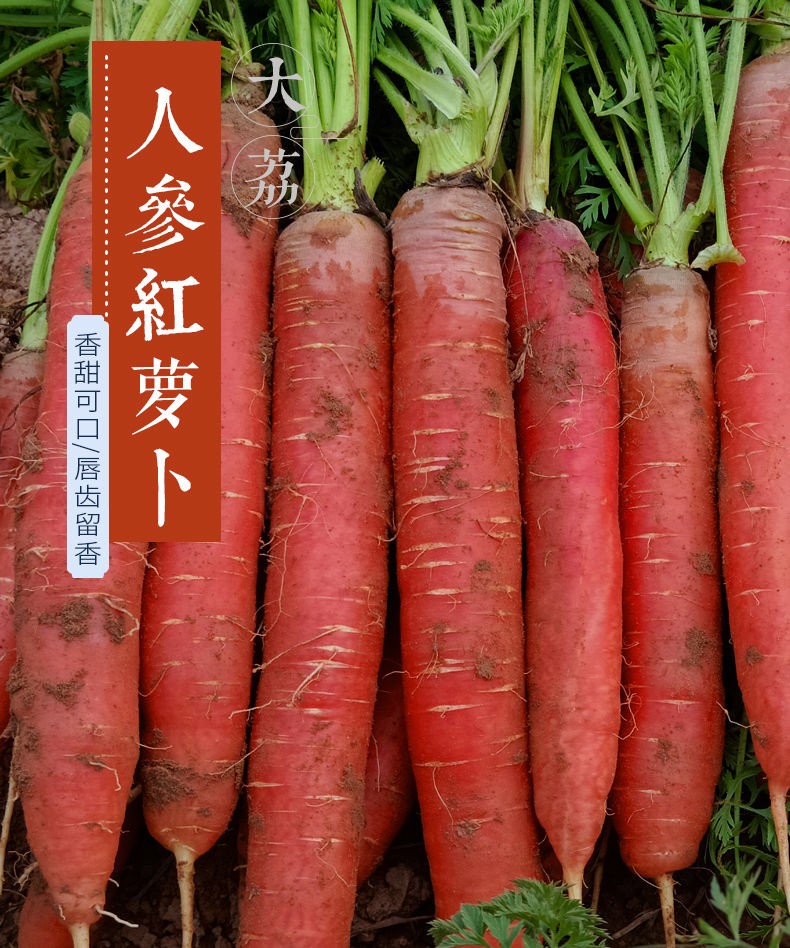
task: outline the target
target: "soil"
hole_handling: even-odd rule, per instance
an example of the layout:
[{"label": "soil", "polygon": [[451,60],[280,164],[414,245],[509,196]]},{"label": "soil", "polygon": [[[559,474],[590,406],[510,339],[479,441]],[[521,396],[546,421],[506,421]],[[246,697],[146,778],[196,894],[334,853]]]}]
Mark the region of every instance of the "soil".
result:
[{"label": "soil", "polygon": [[[430,882],[417,812],[409,819],[371,879],[360,887],[350,948],[430,948],[433,944],[426,930],[433,915]],[[109,917],[94,928],[93,948],[180,948],[178,887],[172,857],[140,827],[139,835],[108,893],[107,910],[137,927],[128,927]],[[655,886],[632,875],[621,863],[613,842],[597,860],[600,886],[598,909],[610,934],[610,943],[618,948],[661,945],[663,940]],[[239,864],[236,845],[238,816],[212,851],[198,861],[196,869],[196,948],[234,948],[236,935]],[[45,216],[40,210],[27,215],[0,200],[0,354],[8,343],[9,333],[3,333],[3,325],[18,326],[29,270]],[[34,860],[26,844],[22,815],[17,803],[6,864],[5,884],[0,900],[0,947],[15,945],[18,919]],[[677,873],[677,923],[680,934],[692,933],[695,919],[701,916],[722,927],[707,899],[712,874],[702,867]],[[7,744],[0,754],[0,786],[6,787],[11,750]]]},{"label": "soil", "polygon": [[[434,944],[426,931],[432,915],[432,897],[418,814],[413,812],[373,876],[359,888],[350,948],[431,948]],[[115,875],[115,883],[108,891],[107,909],[136,928],[120,924],[112,918],[105,918],[93,929],[93,948],[180,948],[179,900],[173,858],[138,825],[133,831],[138,834],[125,865]],[[600,874],[599,914],[603,917],[613,948],[659,948],[664,942],[655,886],[632,875],[622,864],[612,844],[596,863]],[[238,916],[237,900],[240,869],[237,847],[238,815],[216,846],[196,863],[196,923],[195,948],[235,948]],[[8,855],[4,890],[0,898],[0,947],[15,945],[18,919],[34,861],[25,841],[23,820],[17,803]],[[701,915],[715,924],[716,916],[708,904],[709,871],[697,868],[677,874],[676,905],[679,935],[693,933],[695,920]],[[3,787],[11,750],[6,746],[2,760]]]},{"label": "soil", "polygon": [[47,213],[42,210],[35,210],[25,214],[22,209],[11,204],[4,194],[0,194],[0,354],[7,350],[10,343],[9,335],[23,321],[27,292],[27,286],[33,259]]}]

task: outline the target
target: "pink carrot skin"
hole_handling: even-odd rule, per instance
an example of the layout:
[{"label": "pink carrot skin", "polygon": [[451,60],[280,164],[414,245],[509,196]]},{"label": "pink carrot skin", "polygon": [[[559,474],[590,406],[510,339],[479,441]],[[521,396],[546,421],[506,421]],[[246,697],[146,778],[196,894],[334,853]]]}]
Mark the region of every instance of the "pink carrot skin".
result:
[{"label": "pink carrot skin", "polygon": [[72,948],[72,938],[70,932],[59,917],[53,905],[46,884],[37,870],[33,875],[26,893],[19,920],[17,948]]},{"label": "pink carrot skin", "polygon": [[407,742],[403,688],[403,673],[398,648],[385,642],[385,652],[381,665],[365,779],[364,820],[357,884],[361,885],[371,874],[382,859],[413,807],[416,795]]},{"label": "pink carrot skin", "polygon": [[[19,918],[17,938],[17,948],[72,948],[72,936],[56,910],[40,872],[36,869],[33,874],[25,895],[25,899]],[[126,863],[143,827],[142,810],[139,795],[129,802],[115,861],[113,874],[116,876]]]},{"label": "pink carrot skin", "polygon": [[[364,823],[357,876],[357,886],[362,885],[378,866],[412,809],[416,798],[406,738],[401,667],[399,658],[386,650],[381,667],[365,776],[364,811]],[[247,841],[246,813],[240,822],[238,846],[242,863],[246,863]]]},{"label": "pink carrot skin", "polygon": [[[258,560],[264,512],[264,490],[269,418],[269,305],[277,210],[257,207],[256,216],[241,207],[231,193],[230,174],[238,153],[249,137],[249,123],[233,102],[223,105],[223,173],[221,337],[222,356],[221,541],[213,543],[160,543],[153,549],[146,578],[142,622],[141,689],[142,741],[141,770],[147,826],[153,837],[176,855],[180,873],[190,875],[193,861],[210,849],[228,826],[241,786],[252,675]],[[273,155],[277,153],[279,138],[274,124],[255,130]],[[236,165],[236,173],[249,178],[255,171]],[[183,906],[189,919],[192,904]]]},{"label": "pink carrot skin", "polygon": [[264,605],[264,654],[252,729],[248,774],[248,851],[245,894],[242,905],[240,946],[313,946],[347,948],[353,914],[363,817],[364,780],[385,619],[388,581],[388,536],[391,500],[389,428],[391,389],[389,335],[390,259],[386,236],[377,224],[360,214],[316,210],[296,220],[281,234],[276,252],[273,318],[276,347],[274,358],[270,534]]},{"label": "pink carrot skin", "polygon": [[611,802],[624,862],[642,876],[660,878],[693,864],[710,819],[723,750],[724,719],[721,674],[721,606],[720,567],[715,502],[717,443],[709,330],[709,301],[702,277],[688,269],[654,266],[636,269],[626,280],[621,333],[622,466],[621,515],[624,550],[624,705],[621,749]]},{"label": "pink carrot skin", "polygon": [[7,354],[0,369],[0,737],[4,734],[9,722],[10,704],[6,685],[16,656],[14,625],[14,563],[18,480],[29,461],[27,439],[37,414],[44,360],[44,351],[20,348]]},{"label": "pink carrot skin", "polygon": [[[785,797],[790,786],[790,638],[785,627],[790,606],[790,562],[784,552],[790,533],[790,486],[788,409],[790,390],[787,355],[790,350],[790,303],[785,276],[790,258],[790,59],[786,48],[754,60],[742,72],[724,174],[732,239],[746,260],[742,266],[723,264],[717,268],[715,314],[717,337],[716,388],[721,418],[720,511],[725,587],[738,678],[758,760],[767,776],[773,797]],[[783,881],[790,905],[790,877]],[[786,830],[778,836],[787,844]]]},{"label": "pink carrot skin", "polygon": [[472,188],[425,186],[402,197],[392,217],[395,315],[393,436],[396,498],[396,540],[407,729],[438,916],[450,917],[463,902],[476,902],[501,892],[517,878],[540,875],[528,777],[521,580],[521,532],[515,423],[507,356],[505,291],[500,261],[505,224],[495,202],[484,191]]},{"label": "pink carrot skin", "polygon": [[9,684],[15,729],[13,769],[25,817],[28,841],[49,887],[50,895],[78,944],[87,944],[87,927],[98,919],[113,864],[138,754],[139,613],[145,558],[144,545],[115,543],[110,546],[110,568],[101,580],[74,580],[66,570],[65,456],[66,390],[65,336],[67,320],[76,312],[91,312],[91,177],[89,164],[84,164],[70,184],[61,217],[50,296],[47,354],[35,438],[39,461],[20,480],[20,517],[17,530],[16,616],[17,658]]},{"label": "pink carrot skin", "polygon": [[536,815],[561,863],[570,896],[581,899],[584,868],[592,854],[605,819],[607,798],[614,778],[619,743],[622,630],[622,550],[618,514],[619,398],[616,351],[596,259],[575,224],[537,215],[517,232],[507,265],[511,346],[518,363],[516,402],[520,457],[522,506],[526,528],[526,635],[531,766]]}]

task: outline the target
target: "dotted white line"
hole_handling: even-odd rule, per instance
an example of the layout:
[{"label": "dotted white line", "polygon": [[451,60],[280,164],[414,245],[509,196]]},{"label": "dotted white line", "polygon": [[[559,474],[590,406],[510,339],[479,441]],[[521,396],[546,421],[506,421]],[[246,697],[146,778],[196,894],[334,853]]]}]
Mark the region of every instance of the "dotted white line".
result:
[{"label": "dotted white line", "polygon": [[109,236],[110,232],[109,219],[109,161],[109,54],[105,52],[104,59],[104,170],[105,174],[104,183],[103,215],[104,221],[104,249],[103,253],[104,261],[104,316],[109,321]]}]

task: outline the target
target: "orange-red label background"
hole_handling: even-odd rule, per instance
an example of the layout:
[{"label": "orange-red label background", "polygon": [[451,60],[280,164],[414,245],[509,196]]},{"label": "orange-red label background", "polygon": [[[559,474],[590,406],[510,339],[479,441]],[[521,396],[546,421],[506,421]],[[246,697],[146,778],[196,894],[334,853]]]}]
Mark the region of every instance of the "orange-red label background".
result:
[{"label": "orange-red label background", "polygon": [[[110,534],[113,541],[219,540],[220,526],[220,45],[208,42],[98,42],[93,44],[93,305],[96,312],[106,313],[110,329]],[[140,234],[127,236],[152,215],[139,209],[149,198],[146,187],[156,185],[166,173],[191,185],[186,197],[195,202],[194,210],[178,212],[204,223],[194,231],[180,228],[184,241],[144,253],[133,253],[142,246]],[[202,332],[157,335],[145,342],[143,328],[126,335],[138,314],[130,307],[140,299],[134,289],[143,278],[146,266],[157,271],[157,282],[194,277],[200,283],[184,290],[184,324],[200,323]],[[183,365],[194,362],[191,391],[177,413],[180,422],[175,429],[165,420],[138,434],[132,433],[157,415],[154,407],[137,417],[149,394],[141,394],[139,376],[133,366],[151,366],[156,356],[168,367],[173,356]],[[158,87],[170,89],[172,114],[180,129],[203,149],[190,154],[173,136],[166,117],[157,135],[141,153],[128,158],[147,138],[155,119]],[[192,489],[183,493],[172,474],[165,475],[165,524],[157,526],[157,486],[156,447],[169,452],[168,469],[188,477]],[[166,329],[172,327],[172,291],[160,289]]]}]

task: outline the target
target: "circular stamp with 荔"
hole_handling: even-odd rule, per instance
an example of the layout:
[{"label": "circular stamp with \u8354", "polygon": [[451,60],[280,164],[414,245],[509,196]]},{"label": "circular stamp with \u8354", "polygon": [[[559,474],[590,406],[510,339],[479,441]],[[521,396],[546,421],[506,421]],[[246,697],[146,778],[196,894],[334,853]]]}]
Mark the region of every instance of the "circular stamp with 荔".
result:
[{"label": "circular stamp with \u8354", "polygon": [[[254,49],[261,50],[262,70],[259,75],[251,75],[248,68],[240,63],[235,67],[231,83],[231,90],[236,106],[250,123],[250,127],[268,125],[273,114],[280,133],[280,146],[273,150],[271,136],[265,135],[253,138],[243,146],[235,158],[231,174],[233,193],[239,204],[255,216],[271,215],[272,209],[277,208],[281,219],[295,215],[306,202],[300,182],[304,177],[304,163],[310,160],[300,145],[313,127],[320,136],[320,126],[314,92],[315,84],[310,67],[297,49],[280,44],[269,44]],[[238,87],[237,76],[243,69],[245,81],[260,85],[262,96],[254,106],[234,93]]]}]

